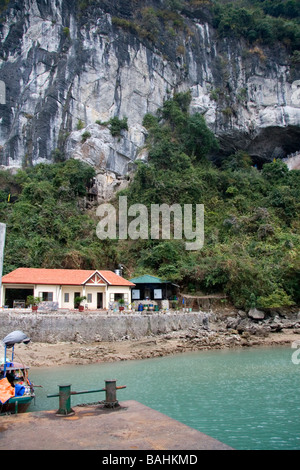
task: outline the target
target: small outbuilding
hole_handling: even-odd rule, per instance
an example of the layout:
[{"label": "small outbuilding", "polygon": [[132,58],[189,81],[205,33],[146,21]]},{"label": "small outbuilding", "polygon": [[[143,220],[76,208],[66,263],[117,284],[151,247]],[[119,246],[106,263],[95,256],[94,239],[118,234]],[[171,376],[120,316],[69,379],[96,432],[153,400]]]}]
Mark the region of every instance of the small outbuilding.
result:
[{"label": "small outbuilding", "polygon": [[155,301],[168,300],[173,299],[178,293],[178,286],[172,282],[155,277],[147,274],[130,280],[134,285],[131,292],[132,301],[142,301],[147,299]]}]

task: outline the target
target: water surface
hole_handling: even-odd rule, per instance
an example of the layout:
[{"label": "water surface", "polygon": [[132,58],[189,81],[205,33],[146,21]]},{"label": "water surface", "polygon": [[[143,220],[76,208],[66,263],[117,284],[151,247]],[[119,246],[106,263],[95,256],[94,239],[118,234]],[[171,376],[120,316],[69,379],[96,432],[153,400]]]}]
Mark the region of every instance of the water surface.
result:
[{"label": "water surface", "polygon": [[[266,348],[219,351],[204,351],[154,359],[82,366],[64,366],[47,369],[31,369],[31,377],[34,383],[42,385],[43,389],[36,389],[36,403],[30,410],[58,409],[58,398],[47,398],[47,394],[58,393],[58,385],[71,384],[74,391],[89,390],[103,388],[105,379],[117,379],[117,385],[127,385],[126,389],[118,391],[118,401],[136,400],[177,420],[219,440],[236,449],[286,449],[300,449],[300,366],[292,363],[292,348]],[[72,406],[81,403],[89,403],[105,399],[105,393],[72,396]]]}]

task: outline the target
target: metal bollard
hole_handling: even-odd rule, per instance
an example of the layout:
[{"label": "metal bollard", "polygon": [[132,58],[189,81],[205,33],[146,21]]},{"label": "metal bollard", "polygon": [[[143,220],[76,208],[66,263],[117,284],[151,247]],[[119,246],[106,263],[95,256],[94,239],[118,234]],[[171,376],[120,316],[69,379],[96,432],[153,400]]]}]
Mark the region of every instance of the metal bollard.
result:
[{"label": "metal bollard", "polygon": [[86,390],[77,392],[71,391],[71,385],[59,385],[59,394],[51,395],[47,395],[48,398],[59,397],[59,408],[56,414],[58,416],[69,416],[76,413],[71,407],[71,396],[74,395],[88,394],[91,393],[106,392],[106,399],[102,402],[105,408],[115,408],[119,406],[119,403],[117,399],[116,394],[117,390],[125,389],[127,386],[116,386],[116,380],[105,380],[105,388],[101,389],[93,390]]},{"label": "metal bollard", "polygon": [[59,385],[59,409],[56,414],[59,416],[68,416],[72,414],[74,414],[74,412],[71,407],[71,385]]},{"label": "metal bollard", "polygon": [[119,404],[117,400],[116,393],[117,388],[116,385],[116,380],[106,380],[105,382],[106,398],[104,403],[105,407],[111,408],[113,407],[117,407]]}]

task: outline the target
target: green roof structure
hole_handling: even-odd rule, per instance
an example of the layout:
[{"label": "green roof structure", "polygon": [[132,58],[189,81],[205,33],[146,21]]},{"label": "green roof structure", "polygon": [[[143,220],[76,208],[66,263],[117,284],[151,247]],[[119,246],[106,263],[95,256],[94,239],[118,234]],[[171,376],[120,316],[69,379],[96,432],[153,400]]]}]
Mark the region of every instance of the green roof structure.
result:
[{"label": "green roof structure", "polygon": [[162,280],[159,278],[149,275],[143,275],[143,276],[132,279],[129,281],[135,284],[160,284],[167,283],[170,281],[166,281]]},{"label": "green roof structure", "polygon": [[176,293],[178,286],[170,281],[166,280],[147,274],[129,280],[136,286],[132,288],[132,300],[144,300],[151,299],[155,301],[160,300],[164,300],[173,298]]}]

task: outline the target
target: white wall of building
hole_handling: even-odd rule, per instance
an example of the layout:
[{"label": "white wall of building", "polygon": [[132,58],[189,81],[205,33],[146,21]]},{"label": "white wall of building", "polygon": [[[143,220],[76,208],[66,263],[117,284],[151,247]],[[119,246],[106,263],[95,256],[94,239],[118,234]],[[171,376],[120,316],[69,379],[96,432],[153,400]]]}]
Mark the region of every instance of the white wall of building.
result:
[{"label": "white wall of building", "polygon": [[98,293],[102,295],[102,308],[109,309],[110,303],[117,301],[120,296],[124,297],[125,302],[129,304],[131,303],[131,288],[128,286],[110,286],[102,285],[70,286],[48,285],[41,284],[33,286],[25,285],[6,285],[2,286],[2,294],[4,299],[5,293],[5,288],[26,289],[34,289],[34,296],[42,299],[48,296],[48,301],[58,302],[59,308],[70,309],[74,309],[74,299],[76,292],[81,296],[86,296],[87,298],[81,303],[89,310],[96,310],[98,307]]}]

